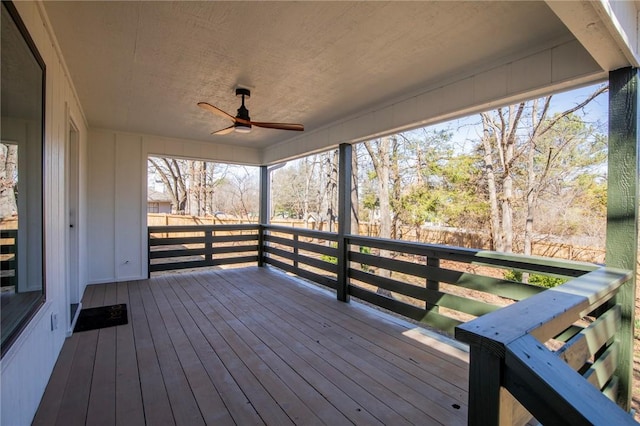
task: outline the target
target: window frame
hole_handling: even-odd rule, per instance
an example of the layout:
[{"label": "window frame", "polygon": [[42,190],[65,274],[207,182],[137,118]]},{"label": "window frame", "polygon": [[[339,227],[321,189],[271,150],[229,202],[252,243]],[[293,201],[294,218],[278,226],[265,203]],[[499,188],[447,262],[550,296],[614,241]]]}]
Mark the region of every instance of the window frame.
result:
[{"label": "window frame", "polygon": [[40,126],[40,178],[41,182],[40,193],[40,207],[38,215],[41,228],[41,266],[42,270],[41,276],[42,286],[41,293],[36,300],[29,308],[22,313],[22,317],[16,326],[6,338],[2,341],[0,351],[0,358],[3,358],[19,337],[23,333],[27,326],[44,305],[47,299],[46,272],[46,238],[45,215],[45,170],[46,158],[45,142],[46,92],[46,65],[18,11],[12,1],[2,0],[2,7],[6,8],[8,14],[41,71],[41,93]]}]

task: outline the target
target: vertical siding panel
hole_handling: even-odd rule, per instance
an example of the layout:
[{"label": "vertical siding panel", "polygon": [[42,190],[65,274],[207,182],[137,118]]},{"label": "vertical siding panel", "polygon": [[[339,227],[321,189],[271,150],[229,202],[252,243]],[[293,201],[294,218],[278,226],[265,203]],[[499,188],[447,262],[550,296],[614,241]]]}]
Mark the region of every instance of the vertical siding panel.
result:
[{"label": "vertical siding panel", "polygon": [[141,148],[142,144],[141,137],[127,134],[118,134],[116,144],[115,167],[116,187],[115,196],[116,206],[115,211],[117,227],[116,232],[115,249],[117,254],[116,261],[116,281],[122,281],[141,278],[142,274],[142,259],[139,244],[143,230],[143,225],[140,214],[142,193],[141,188],[141,182],[147,179],[142,175],[146,168],[141,169],[142,160],[141,155]]},{"label": "vertical siding panel", "polygon": [[[64,169],[66,125],[65,101],[78,113],[78,126],[81,134],[86,135],[86,126],[80,105],[76,103],[74,92],[64,71],[63,63],[54,47],[54,40],[50,37],[46,26],[42,4],[34,2],[14,2],[16,7],[24,22],[46,65],[45,110],[43,176],[45,181],[43,189],[44,211],[45,268],[44,273],[47,291],[46,303],[37,313],[3,358],[0,367],[0,393],[1,403],[0,424],[13,425],[30,424],[65,338],[66,330],[64,323],[66,301],[64,253],[64,237],[66,229],[64,225]],[[52,313],[58,316],[58,328],[52,331],[51,322]],[[86,143],[86,136],[80,144]]]},{"label": "vertical siding panel", "polygon": [[88,186],[87,190],[88,198],[87,234],[88,246],[88,267],[89,275],[88,279],[90,283],[111,282],[115,277],[115,178],[115,146],[116,136],[110,133],[102,132],[91,132],[89,136],[88,155]]}]

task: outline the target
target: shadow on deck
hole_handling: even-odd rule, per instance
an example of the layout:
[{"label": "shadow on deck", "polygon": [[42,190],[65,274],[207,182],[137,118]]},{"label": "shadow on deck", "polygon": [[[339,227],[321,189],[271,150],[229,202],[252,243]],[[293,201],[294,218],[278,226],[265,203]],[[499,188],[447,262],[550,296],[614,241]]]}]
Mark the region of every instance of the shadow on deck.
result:
[{"label": "shadow on deck", "polygon": [[408,323],[354,302],[347,304],[337,301],[334,294],[303,283],[271,268],[244,268],[158,276],[148,280],[89,286],[84,294],[83,307],[128,303],[129,324],[73,334],[65,343],[34,421],[36,425],[71,424],[179,424],[183,425],[264,424],[276,425],[295,424],[442,424],[463,425],[467,420],[468,353]]}]

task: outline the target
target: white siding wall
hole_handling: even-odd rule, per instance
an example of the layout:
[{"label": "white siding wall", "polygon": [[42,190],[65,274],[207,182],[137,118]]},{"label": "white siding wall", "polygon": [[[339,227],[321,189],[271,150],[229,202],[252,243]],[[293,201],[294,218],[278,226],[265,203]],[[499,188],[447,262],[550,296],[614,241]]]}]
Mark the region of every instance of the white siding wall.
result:
[{"label": "white siding wall", "polygon": [[[79,158],[86,158],[87,126],[61,59],[54,48],[57,44],[47,29],[46,19],[41,13],[40,6],[32,2],[14,2],[46,65],[45,154],[45,217],[44,221],[46,246],[45,257],[46,303],[37,313],[0,362],[1,390],[0,421],[1,425],[25,425],[30,424],[66,336],[69,312],[65,285],[65,208],[64,203],[65,171],[65,143],[68,132],[68,122],[71,117],[79,128]],[[78,220],[81,247],[86,246],[86,186],[83,181],[86,177],[86,167],[82,166],[80,172],[80,209]],[[87,271],[86,262],[80,258],[80,282],[84,285],[87,281]],[[52,315],[58,315],[58,328],[52,331],[51,320]]]},{"label": "white siding wall", "polygon": [[113,131],[91,129],[88,139],[88,255],[89,284],[147,278],[147,256],[146,217],[147,210],[146,183],[147,159],[149,155],[171,156],[241,164],[259,164],[261,156],[260,150],[192,141],[172,139]]}]

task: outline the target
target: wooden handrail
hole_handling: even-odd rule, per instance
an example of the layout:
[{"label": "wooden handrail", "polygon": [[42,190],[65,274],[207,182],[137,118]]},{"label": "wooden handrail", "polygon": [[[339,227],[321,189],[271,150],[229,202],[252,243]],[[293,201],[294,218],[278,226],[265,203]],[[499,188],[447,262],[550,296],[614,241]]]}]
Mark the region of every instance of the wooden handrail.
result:
[{"label": "wooden handrail", "polygon": [[595,387],[542,344],[597,308],[611,300],[621,286],[631,279],[631,272],[609,268],[601,268],[584,275],[556,288],[550,289],[514,304],[456,327],[455,338],[469,344],[471,349],[469,419],[469,425],[492,425],[505,424],[505,419],[512,410],[505,395],[505,389],[536,418],[546,424],[634,424],[633,419],[606,397]]}]

